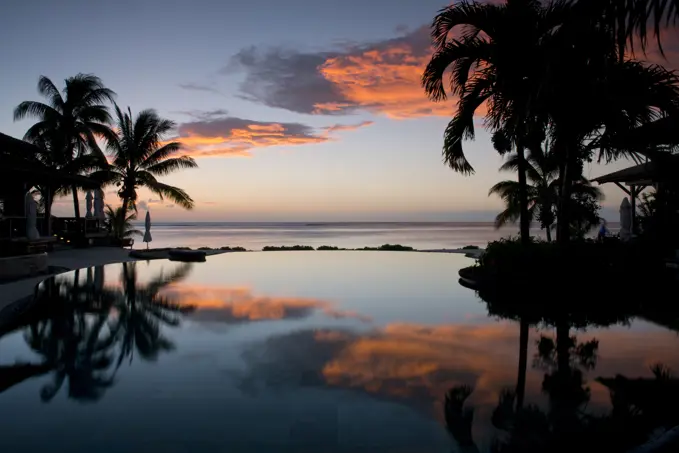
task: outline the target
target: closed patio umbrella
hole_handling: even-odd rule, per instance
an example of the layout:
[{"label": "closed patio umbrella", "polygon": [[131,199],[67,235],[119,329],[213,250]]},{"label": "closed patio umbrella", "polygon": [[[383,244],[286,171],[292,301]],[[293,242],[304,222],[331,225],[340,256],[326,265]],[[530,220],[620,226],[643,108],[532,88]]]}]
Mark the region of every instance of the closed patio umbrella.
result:
[{"label": "closed patio umbrella", "polygon": [[86,202],[86,215],[85,217],[89,219],[93,217],[92,211],[93,205],[93,195],[91,190],[86,191],[86,198],[85,196]]},{"label": "closed patio umbrella", "polygon": [[30,240],[34,240],[38,239],[40,235],[36,227],[37,223],[37,204],[33,198],[30,192],[25,195],[25,206],[26,228],[26,237]]},{"label": "closed patio umbrella", "polygon": [[627,197],[625,197],[622,202],[620,208],[620,230],[619,235],[622,240],[629,240],[632,235],[632,207]]},{"label": "closed patio umbrella", "polygon": [[151,226],[151,218],[150,213],[147,209],[147,211],[145,219],[145,232],[143,238],[143,242],[147,242],[147,250],[148,248],[148,243],[152,241],[152,237],[150,232]]}]

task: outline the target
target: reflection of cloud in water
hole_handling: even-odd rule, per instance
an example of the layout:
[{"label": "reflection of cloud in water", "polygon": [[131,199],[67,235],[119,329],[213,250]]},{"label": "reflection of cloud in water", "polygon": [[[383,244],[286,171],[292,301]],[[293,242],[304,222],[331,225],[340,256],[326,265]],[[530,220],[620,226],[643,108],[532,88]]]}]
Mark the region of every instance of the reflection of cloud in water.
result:
[{"label": "reflection of cloud in water", "polygon": [[[251,345],[243,355],[248,371],[240,378],[243,391],[254,392],[262,388],[280,389],[297,386],[322,386],[355,390],[382,399],[401,402],[411,407],[422,409],[440,420],[445,393],[453,386],[468,385],[475,389],[467,404],[475,408],[475,436],[487,434],[491,413],[496,406],[502,389],[516,386],[519,348],[519,326],[511,321],[482,325],[449,325],[429,326],[413,324],[391,324],[381,329],[366,333],[337,330],[305,330],[271,337],[264,342]],[[596,376],[622,374],[629,377],[650,376],[649,364],[661,362],[679,371],[679,358],[676,354],[676,335],[666,331],[637,332],[625,330],[599,330],[585,333],[572,330],[580,342],[597,338],[600,342],[598,367],[586,377],[593,395],[591,403],[599,409],[609,408],[610,401],[607,390],[593,381]],[[546,405],[546,398],[541,389],[544,371],[531,368],[529,359],[525,401],[531,404]],[[535,345],[540,333],[551,335],[552,330],[538,332],[531,330],[528,357],[535,355]]]},{"label": "reflection of cloud in water", "polygon": [[310,316],[316,311],[320,311],[326,316],[337,319],[348,318],[358,319],[363,322],[368,322],[372,319],[352,311],[336,310],[330,302],[311,298],[258,296],[253,294],[250,288],[198,286],[193,285],[177,284],[169,287],[163,291],[165,295],[177,297],[182,303],[189,304],[196,307],[196,311],[191,315],[192,319],[200,321],[232,324],[256,321],[290,319],[298,319]]},{"label": "reflection of cloud in water", "polygon": [[397,324],[366,334],[334,330],[307,330],[271,337],[263,343],[254,345],[242,355],[250,371],[243,379],[244,387],[254,392],[259,384],[268,387],[281,387],[299,385],[320,385],[355,389],[381,398],[405,402],[412,406],[430,409],[432,404],[438,405],[447,390],[454,385],[464,384],[476,386],[475,401],[495,402],[496,394],[495,389],[511,383],[515,377],[516,327],[510,324],[499,324],[488,326],[428,326]]}]

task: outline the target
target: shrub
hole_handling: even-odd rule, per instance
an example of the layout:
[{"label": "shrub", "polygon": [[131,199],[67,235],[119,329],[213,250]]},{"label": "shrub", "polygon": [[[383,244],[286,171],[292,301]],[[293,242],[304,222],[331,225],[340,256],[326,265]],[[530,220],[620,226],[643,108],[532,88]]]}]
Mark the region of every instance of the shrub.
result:
[{"label": "shrub", "polygon": [[398,244],[393,245],[391,244],[385,244],[378,247],[365,247],[361,249],[356,250],[377,251],[414,251],[415,249],[409,246],[405,246]]},{"label": "shrub", "polygon": [[295,245],[293,246],[265,246],[261,251],[312,251],[315,249],[310,246]]},{"label": "shrub", "polygon": [[221,249],[220,250],[226,251],[239,252],[244,252],[248,250],[243,247],[238,246],[234,247],[224,246],[219,248]]},{"label": "shrub", "polygon": [[479,248],[478,246],[472,245],[468,245],[463,247],[462,246],[462,250],[478,250]]},{"label": "shrub", "polygon": [[522,245],[517,237],[489,243],[485,253],[480,259],[477,270],[465,270],[461,276],[475,280],[481,298],[486,301],[492,314],[518,317],[531,322],[545,321],[551,323],[567,321],[574,326],[592,324],[604,325],[625,320],[643,304],[647,306],[660,298],[667,289],[670,279],[661,256],[651,249],[639,244],[615,241],[599,243],[585,240],[574,241],[565,246],[556,243],[538,242]]}]

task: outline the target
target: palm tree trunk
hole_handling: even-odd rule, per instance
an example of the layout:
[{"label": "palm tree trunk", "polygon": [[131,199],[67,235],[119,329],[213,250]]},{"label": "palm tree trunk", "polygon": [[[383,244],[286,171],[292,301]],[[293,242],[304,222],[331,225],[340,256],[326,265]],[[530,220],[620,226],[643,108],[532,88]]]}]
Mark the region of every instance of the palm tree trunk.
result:
[{"label": "palm tree trunk", "polygon": [[78,197],[77,188],[74,184],[71,188],[72,191],[74,207],[74,214],[76,219],[80,219],[80,210]]},{"label": "palm tree trunk", "polygon": [[560,189],[558,205],[557,228],[557,242],[561,244],[568,244],[570,237],[570,209],[571,187],[571,174],[574,168],[571,161],[573,152],[568,145],[567,147],[564,160],[560,165],[559,173],[560,181]]},{"label": "palm tree trunk", "polygon": [[517,413],[523,406],[525,393],[527,366],[528,343],[529,339],[529,324],[521,318],[520,325],[520,339],[519,362],[519,366],[516,390],[516,394],[517,398],[516,403],[516,407]]},{"label": "palm tree trunk", "polygon": [[119,235],[120,233],[120,238],[122,239],[124,232],[125,220],[127,216],[128,207],[129,203],[129,198],[127,197],[123,197],[122,202],[122,210],[121,208],[122,213],[119,220],[118,218],[117,220],[119,224],[118,227]]},{"label": "palm tree trunk", "polygon": [[551,230],[552,224],[548,224],[546,228],[546,233],[547,241],[550,242],[552,241],[551,232]]},{"label": "palm tree trunk", "polygon": [[53,191],[51,187],[47,188],[46,198],[44,204],[45,228],[45,234],[50,237],[52,236],[51,213],[53,198]]},{"label": "palm tree trunk", "polygon": [[525,151],[523,145],[517,145],[518,165],[519,194],[520,198],[520,232],[521,242],[524,246],[530,242],[530,220],[528,212],[528,197],[526,171]]}]

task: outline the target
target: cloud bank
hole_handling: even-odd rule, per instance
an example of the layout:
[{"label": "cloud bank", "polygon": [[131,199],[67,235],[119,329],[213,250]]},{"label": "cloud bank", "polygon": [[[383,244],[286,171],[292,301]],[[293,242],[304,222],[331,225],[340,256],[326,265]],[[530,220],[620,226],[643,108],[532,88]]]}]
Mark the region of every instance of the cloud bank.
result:
[{"label": "cloud bank", "polygon": [[450,116],[453,110],[452,102],[438,103],[430,102],[420,85],[421,74],[431,55],[431,51],[428,26],[420,28],[396,38],[363,45],[354,45],[335,52],[302,53],[292,50],[277,48],[263,49],[252,47],[241,50],[222,71],[223,74],[245,73],[245,77],[240,87],[241,97],[271,107],[280,108],[299,113],[335,115],[352,113],[360,110],[395,118],[406,118],[436,115]]},{"label": "cloud bank", "polygon": [[353,130],[373,124],[369,121],[347,125],[337,124],[318,129],[302,123],[294,122],[266,122],[226,116],[205,115],[193,114],[197,120],[180,124],[178,128],[178,137],[173,139],[183,144],[185,153],[194,157],[234,156],[249,157],[252,149],[279,146],[293,146],[323,143],[334,139],[331,133],[336,132]]}]

